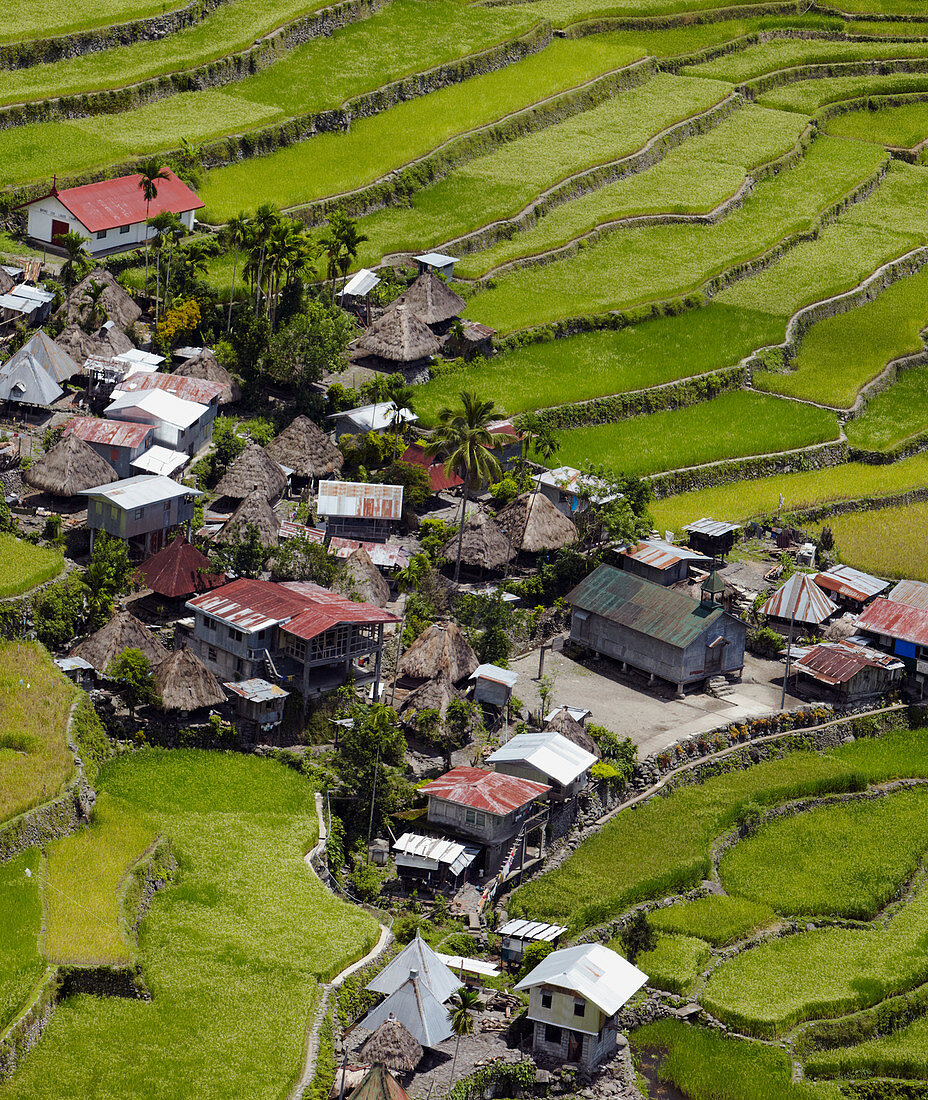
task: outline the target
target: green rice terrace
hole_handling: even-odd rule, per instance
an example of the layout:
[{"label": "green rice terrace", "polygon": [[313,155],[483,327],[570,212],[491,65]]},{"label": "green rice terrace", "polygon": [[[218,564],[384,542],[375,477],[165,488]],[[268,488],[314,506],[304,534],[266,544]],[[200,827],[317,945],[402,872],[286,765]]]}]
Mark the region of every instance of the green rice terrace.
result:
[{"label": "green rice terrace", "polygon": [[[494,329],[492,356],[438,361],[410,399],[425,430],[466,390],[511,416],[535,411],[558,431],[559,449],[546,462],[654,479],[653,526],[677,532],[699,516],[738,521],[777,514],[831,528],[843,562],[887,576],[928,577],[928,15],[923,0],[842,0],[841,4],[702,0],[347,0],[336,9],[322,0],[102,0],[41,12],[16,0],[0,26],[0,246],[11,257],[33,254],[15,236],[15,206],[48,190],[133,171],[149,155],[190,173],[205,204],[194,239],[220,242],[204,276],[223,304],[252,295],[224,226],[270,203],[323,237],[333,210],[350,213],[362,238],[348,270],[413,271],[412,256],[431,249],[458,257],[452,287],[467,301],[463,316]],[[796,745],[751,768],[716,774],[620,813],[555,869],[518,888],[508,913],[564,922],[572,937],[618,920],[637,904],[675,899],[649,914],[658,941],[639,961],[654,987],[696,1002],[731,1033],[661,1019],[630,1034],[635,1061],[657,1094],[693,1100],[878,1100],[863,1078],[894,1079],[901,1098],[928,1076],[928,732],[903,730],[813,754]],[[270,761],[221,753],[144,749],[108,759],[94,780],[97,799],[89,826],[0,863],[0,1028],[7,1028],[42,992],[53,968],[106,969],[141,980],[152,998],[63,996],[39,1044],[0,1087],[0,1100],[145,1096],[274,1098],[288,1093],[300,1074],[306,1025],[323,982],[366,953],[379,935],[374,919],[326,893],[302,861],[317,837],[312,786],[303,776]],[[77,779],[67,723],[79,694],[33,643],[0,646],[0,822],[62,796]],[[10,599],[59,575],[61,555],[0,535],[0,599]],[[138,880],[151,865],[168,880],[136,928]],[[115,266],[125,284],[141,288],[145,270]],[[306,280],[327,278],[324,258]]]}]

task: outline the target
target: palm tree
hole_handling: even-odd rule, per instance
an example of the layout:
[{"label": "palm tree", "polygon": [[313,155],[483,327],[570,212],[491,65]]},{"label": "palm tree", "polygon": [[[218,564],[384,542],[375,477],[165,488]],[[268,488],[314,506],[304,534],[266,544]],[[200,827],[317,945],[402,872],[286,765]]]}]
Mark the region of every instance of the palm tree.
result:
[{"label": "palm tree", "polygon": [[75,286],[83,276],[89,260],[85,247],[86,240],[81,234],[71,230],[68,234],[59,235],[55,240],[66,250],[67,258],[61,269],[62,279],[68,289],[67,306],[67,312],[70,316],[71,294]]},{"label": "palm tree", "polygon": [[253,248],[259,252],[259,258],[256,265],[256,283],[255,314],[258,312],[263,284],[265,255],[270,234],[279,220],[280,216],[274,205],[265,203],[258,207],[252,220]]},{"label": "palm tree", "polygon": [[326,259],[326,278],[331,280],[331,297],[334,302],[336,280],[341,270],[341,261],[343,245],[341,238],[335,229],[334,213],[330,219],[330,227],[319,239],[321,254]]},{"label": "palm tree", "polygon": [[486,481],[498,480],[501,472],[500,464],[493,452],[497,442],[487,426],[498,414],[492,401],[481,401],[473,393],[461,392],[461,409],[443,408],[438,414],[438,424],[426,449],[427,454],[446,453],[445,470],[450,474],[456,471],[463,479],[462,505],[454,581],[459,581],[463,539],[463,533],[469,490]]},{"label": "palm tree", "polygon": [[356,221],[343,212],[338,212],[339,216],[334,223],[336,232],[340,240],[342,246],[338,264],[342,278],[346,277],[352,262],[356,259],[359,246],[370,239],[365,235],[361,234],[358,230]]},{"label": "palm tree", "polygon": [[231,329],[231,316],[234,299],[236,274],[240,249],[247,244],[249,237],[249,219],[245,213],[241,212],[230,218],[220,233],[220,238],[226,247],[231,246],[234,250],[233,268],[230,298],[227,320],[227,335]]},{"label": "palm tree", "polygon": [[95,280],[90,280],[82,297],[82,301],[89,306],[87,322],[90,331],[97,327],[96,322],[104,316],[102,305],[102,296],[106,288],[106,284]]},{"label": "palm tree", "polygon": [[395,464],[398,446],[398,441],[405,419],[402,414],[404,410],[414,411],[413,406],[414,395],[412,387],[406,384],[401,374],[394,374],[389,377],[385,387],[385,396],[391,402],[391,407],[388,411],[389,420],[394,436],[393,460]]},{"label": "palm tree", "polygon": [[[139,187],[145,200],[146,222],[148,221],[151,202],[158,196],[158,182],[168,178],[168,171],[161,166],[156,158],[150,158],[141,163],[139,175]],[[145,293],[147,296],[148,288],[149,263],[148,238],[146,233],[146,258],[145,281]]]},{"label": "palm tree", "polygon": [[456,1041],[449,1083],[449,1091],[453,1084],[457,1058],[462,1037],[472,1034],[474,1027],[474,1014],[479,1002],[479,992],[473,989],[463,988],[450,998],[449,1005],[452,1030],[456,1037]]},{"label": "palm tree", "polygon": [[[159,307],[161,292],[161,279],[160,274],[161,258],[166,234],[181,236],[185,231],[185,227],[176,213],[168,211],[162,211],[149,219],[147,224],[156,231],[154,245],[156,252],[156,271],[155,322],[157,327],[159,315]],[[167,289],[165,289],[165,300],[167,297]]]}]

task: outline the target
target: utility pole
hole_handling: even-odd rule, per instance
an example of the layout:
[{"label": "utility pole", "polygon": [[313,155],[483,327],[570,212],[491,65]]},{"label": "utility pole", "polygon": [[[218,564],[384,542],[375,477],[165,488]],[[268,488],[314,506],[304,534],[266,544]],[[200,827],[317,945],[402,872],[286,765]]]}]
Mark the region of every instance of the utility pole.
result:
[{"label": "utility pole", "polygon": [[796,607],[796,603],[798,600],[798,591],[792,604],[790,618],[787,647],[785,671],[781,696],[780,710],[785,709],[785,699],[788,679],[790,671],[791,653],[791,647]]},{"label": "utility pole", "polygon": [[375,773],[373,783],[368,836],[368,845],[370,845],[372,834],[372,827],[376,794],[377,781],[379,769],[380,748],[378,748],[375,767]]}]

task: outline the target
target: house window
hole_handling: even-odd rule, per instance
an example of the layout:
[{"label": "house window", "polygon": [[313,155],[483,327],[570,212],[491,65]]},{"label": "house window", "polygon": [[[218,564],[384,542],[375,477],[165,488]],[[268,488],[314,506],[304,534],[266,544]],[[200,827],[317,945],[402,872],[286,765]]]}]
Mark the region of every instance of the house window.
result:
[{"label": "house window", "polygon": [[550,991],[546,991],[541,993],[541,1003],[542,1007],[546,1009],[550,1009],[552,1004],[552,995]]},{"label": "house window", "polygon": [[305,660],[306,654],[306,643],[291,636],[286,636],[286,653],[293,658],[301,662]]},{"label": "house window", "polygon": [[574,1017],[583,1017],[585,1014],[585,1008],[586,1002],[582,1000],[575,1000],[574,1007]]},{"label": "house window", "polygon": [[550,1044],[555,1045],[560,1045],[562,1041],[562,1029],[558,1026],[550,1024],[545,1024],[545,1041]]},{"label": "house window", "polygon": [[241,631],[233,627],[229,627],[228,630],[229,638],[234,641],[238,642],[242,641],[244,636]]},{"label": "house window", "polygon": [[243,669],[244,663],[242,658],[236,658],[236,671],[240,673]]},{"label": "house window", "polygon": [[140,520],[143,515],[144,509],[145,508],[141,507],[134,510],[134,520]]},{"label": "house window", "polygon": [[169,515],[171,508],[171,502],[167,500],[164,504],[164,510],[165,516]]},{"label": "house window", "polygon": [[466,809],[465,814],[465,824],[472,825],[479,827],[483,827],[486,822],[486,814],[470,809]]},{"label": "house window", "polygon": [[121,235],[125,235],[129,233],[131,226],[129,225],[124,225],[120,227],[119,231]]},{"label": "house window", "polygon": [[96,232],[96,239],[100,240],[106,238],[107,234],[107,230],[104,229]]},{"label": "house window", "polygon": [[208,659],[215,662],[217,659],[217,652],[214,647],[210,646],[207,650]]}]

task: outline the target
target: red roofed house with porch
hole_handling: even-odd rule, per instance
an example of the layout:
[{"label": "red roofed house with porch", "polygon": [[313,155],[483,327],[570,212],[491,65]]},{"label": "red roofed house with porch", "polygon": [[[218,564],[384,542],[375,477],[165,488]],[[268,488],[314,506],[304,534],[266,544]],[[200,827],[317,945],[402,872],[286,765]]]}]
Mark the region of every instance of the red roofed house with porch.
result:
[{"label": "red roofed house with porch", "polygon": [[311,583],[239,579],[188,601],[186,606],[195,614],[192,633],[186,643],[214,673],[234,682],[259,677],[283,682],[302,692],[304,699],[334,689],[352,675],[357,683],[379,682],[385,624],[398,622],[397,617],[369,603],[358,602]]},{"label": "red roofed house with porch", "polygon": [[528,846],[532,844],[540,858],[544,851],[544,834],[548,819],[547,797],[551,786],[530,780],[472,767],[457,767],[422,788],[428,799],[428,823],[444,833],[479,843],[483,848],[483,871],[485,875],[495,874],[501,867],[507,872],[523,866],[528,856]]},{"label": "red roofed house with porch", "polygon": [[877,597],[865,609],[858,619],[856,626],[857,632],[871,641],[874,646],[898,657],[905,665],[909,687],[922,698],[928,693],[928,609],[899,602],[891,598]]},{"label": "red roofed house with porch", "polygon": [[165,169],[167,178],[156,181],[157,195],[147,208],[139,183],[141,177],[137,174],[61,190],[54,183],[49,193],[22,205],[27,214],[27,235],[33,242],[54,247],[58,238],[74,231],[86,238],[86,250],[96,256],[137,247],[155,233],[146,224],[146,219],[165,211],[176,213],[188,230],[193,230],[195,211],[205,206],[203,201],[169,169]]},{"label": "red roofed house with porch", "polygon": [[64,434],[76,434],[115,469],[120,478],[127,479],[136,473],[131,464],[154,445],[154,429],[152,425],[113,420],[106,420],[89,417],[75,417],[65,425]]}]

